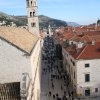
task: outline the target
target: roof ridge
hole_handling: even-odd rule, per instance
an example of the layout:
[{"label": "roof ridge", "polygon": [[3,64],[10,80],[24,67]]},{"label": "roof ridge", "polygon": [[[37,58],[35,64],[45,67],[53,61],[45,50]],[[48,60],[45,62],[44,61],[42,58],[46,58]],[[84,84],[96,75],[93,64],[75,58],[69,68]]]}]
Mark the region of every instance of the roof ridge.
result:
[{"label": "roof ridge", "polygon": [[88,35],[86,35],[90,42],[92,40],[90,38],[92,37]]},{"label": "roof ridge", "polygon": [[69,39],[72,39],[77,35],[73,34],[75,36],[73,36]]},{"label": "roof ridge", "polygon": [[4,38],[2,39],[5,40],[11,44],[13,44],[13,46],[17,46],[16,47],[21,49],[22,50],[27,52],[30,53],[36,42],[39,38],[35,35],[29,32],[28,30],[20,28],[5,27],[0,27],[0,38]]},{"label": "roof ridge", "polygon": [[82,51],[77,58],[78,60],[79,58],[88,46],[88,43],[83,49]]},{"label": "roof ridge", "polygon": [[85,36],[82,36],[80,40],[85,39],[83,38],[87,35],[83,35]]}]

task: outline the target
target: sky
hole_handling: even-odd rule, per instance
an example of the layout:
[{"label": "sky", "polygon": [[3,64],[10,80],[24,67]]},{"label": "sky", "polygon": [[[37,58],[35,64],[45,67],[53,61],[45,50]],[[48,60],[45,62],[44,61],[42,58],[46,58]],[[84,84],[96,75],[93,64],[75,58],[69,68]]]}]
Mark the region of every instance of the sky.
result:
[{"label": "sky", "polygon": [[[80,24],[83,25],[94,23],[100,18],[100,0],[38,0],[38,11],[39,15],[44,15],[54,18],[63,20],[69,22],[75,22]],[[27,14],[26,7],[26,0],[0,0],[0,11],[4,12],[11,15],[25,15]]]}]

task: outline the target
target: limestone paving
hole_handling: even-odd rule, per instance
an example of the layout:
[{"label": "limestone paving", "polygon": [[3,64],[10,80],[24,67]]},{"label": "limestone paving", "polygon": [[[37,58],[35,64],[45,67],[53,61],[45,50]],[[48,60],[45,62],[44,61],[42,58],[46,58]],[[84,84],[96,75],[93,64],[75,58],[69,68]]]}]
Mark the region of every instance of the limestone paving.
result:
[{"label": "limestone paving", "polygon": [[[41,93],[42,97],[41,95],[41,100],[57,100],[58,97],[59,99],[60,100],[64,95],[64,91],[66,91],[66,86],[64,86],[64,81],[63,77],[61,78],[58,70],[61,70],[60,65],[58,65],[58,61],[53,58],[55,58],[54,55],[54,51],[52,46],[52,44],[50,47],[50,44],[47,44],[45,44],[44,48],[45,46],[44,50],[48,48],[48,45],[49,45],[49,52],[46,52],[45,53],[46,60],[44,59],[43,58],[42,65],[42,73],[41,88]],[[51,54],[50,52],[52,51],[53,51]],[[52,58],[55,60],[50,59]]]}]

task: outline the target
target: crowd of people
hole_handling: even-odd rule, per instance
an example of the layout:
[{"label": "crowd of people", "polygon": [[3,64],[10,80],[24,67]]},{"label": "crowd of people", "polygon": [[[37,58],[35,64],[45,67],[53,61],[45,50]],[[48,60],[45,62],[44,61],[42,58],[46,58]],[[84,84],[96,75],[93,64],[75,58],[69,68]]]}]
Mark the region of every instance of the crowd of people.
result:
[{"label": "crowd of people", "polygon": [[[44,73],[42,74],[49,75],[48,83],[49,85],[47,96],[48,96],[49,100],[74,100],[73,95],[73,93],[67,93],[69,92],[65,90],[67,90],[67,83],[66,81],[67,79],[63,72],[63,69],[61,65],[57,60],[55,46],[52,38],[51,37],[47,37],[44,41],[43,53],[42,57],[46,67],[44,67],[42,72]],[[58,83],[61,82],[59,88],[60,88],[60,92],[57,88],[59,87],[56,86],[58,81]]]}]

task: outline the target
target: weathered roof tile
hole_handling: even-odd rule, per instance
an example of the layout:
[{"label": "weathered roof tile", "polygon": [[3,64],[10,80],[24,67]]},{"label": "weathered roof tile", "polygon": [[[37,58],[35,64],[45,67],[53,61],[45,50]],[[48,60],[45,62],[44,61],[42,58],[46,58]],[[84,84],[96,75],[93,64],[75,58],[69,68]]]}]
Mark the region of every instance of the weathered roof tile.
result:
[{"label": "weathered roof tile", "polygon": [[0,38],[4,39],[5,40],[19,48],[24,51],[30,54],[34,46],[39,38],[31,33],[29,32],[28,31],[28,30],[20,28],[12,27],[10,27],[0,26]]}]

